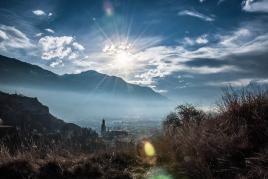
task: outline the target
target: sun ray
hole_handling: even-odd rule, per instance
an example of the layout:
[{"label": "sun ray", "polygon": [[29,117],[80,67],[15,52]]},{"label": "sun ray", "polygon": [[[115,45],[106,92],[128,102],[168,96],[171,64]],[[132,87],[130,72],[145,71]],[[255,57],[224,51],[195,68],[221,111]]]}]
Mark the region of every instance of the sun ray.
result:
[{"label": "sun ray", "polygon": [[96,19],[94,22],[96,26],[97,27],[99,32],[103,35],[103,37],[111,43],[113,44],[113,42],[108,36],[98,23],[97,21],[96,23]]},{"label": "sun ray", "polygon": [[92,91],[94,92],[94,91],[98,90],[99,87],[103,84],[107,77],[105,74],[104,77],[97,83],[95,87]]}]

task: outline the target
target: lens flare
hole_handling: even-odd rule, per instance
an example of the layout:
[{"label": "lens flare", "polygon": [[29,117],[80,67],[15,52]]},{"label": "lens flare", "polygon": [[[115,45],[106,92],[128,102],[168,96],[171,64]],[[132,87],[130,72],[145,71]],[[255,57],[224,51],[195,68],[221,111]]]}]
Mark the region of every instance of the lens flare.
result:
[{"label": "lens flare", "polygon": [[104,0],[104,10],[107,16],[112,16],[113,14],[113,10],[114,12],[112,4],[110,1],[106,0],[105,2]]},{"label": "lens flare", "polygon": [[144,150],[145,154],[149,157],[151,157],[155,156],[156,153],[155,150],[154,146],[149,142],[146,141],[144,144]]},{"label": "lens flare", "polygon": [[159,174],[159,175],[152,176],[147,179],[173,179],[171,177],[163,174]]},{"label": "lens flare", "polygon": [[147,174],[147,177],[145,178],[150,179],[173,179],[172,175],[169,174],[165,169],[161,168],[155,168],[151,169]]}]

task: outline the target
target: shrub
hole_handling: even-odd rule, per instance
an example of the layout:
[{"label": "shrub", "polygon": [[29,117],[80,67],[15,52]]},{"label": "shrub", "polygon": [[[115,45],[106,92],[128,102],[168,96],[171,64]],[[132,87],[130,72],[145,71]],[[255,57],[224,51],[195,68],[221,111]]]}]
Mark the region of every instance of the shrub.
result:
[{"label": "shrub", "polygon": [[102,175],[103,177],[103,174],[99,166],[97,165],[99,164],[94,164],[91,162],[87,162],[85,163],[78,165],[80,166],[75,167],[73,174],[75,177],[80,178],[101,178]]},{"label": "shrub", "polygon": [[[168,116],[164,123],[165,135],[173,140],[168,143],[172,145],[170,150],[174,150],[176,156],[174,169],[177,174],[183,174],[195,178],[233,178],[245,176],[253,176],[258,170],[260,176],[266,176],[265,169],[267,169],[267,162],[258,165],[262,159],[254,160],[251,158],[268,146],[268,96],[267,90],[245,89],[237,91],[230,88],[225,90],[217,115],[212,115],[206,114],[190,105],[181,106],[177,107],[175,112]],[[255,162],[257,169],[249,165],[248,161]]]},{"label": "shrub", "polygon": [[44,179],[49,178],[54,179],[64,177],[62,176],[63,174],[63,170],[59,164],[55,162],[49,162],[43,166],[40,167],[39,172],[40,172],[39,175],[40,179]]},{"label": "shrub", "polygon": [[30,162],[24,161],[15,161],[8,163],[1,166],[0,167],[0,173],[1,179],[12,179],[29,178],[34,178],[35,174],[33,167],[28,163]]},{"label": "shrub", "polygon": [[247,175],[250,178],[268,178],[268,149],[266,148],[265,150],[259,153],[254,156],[247,159],[248,172]]}]

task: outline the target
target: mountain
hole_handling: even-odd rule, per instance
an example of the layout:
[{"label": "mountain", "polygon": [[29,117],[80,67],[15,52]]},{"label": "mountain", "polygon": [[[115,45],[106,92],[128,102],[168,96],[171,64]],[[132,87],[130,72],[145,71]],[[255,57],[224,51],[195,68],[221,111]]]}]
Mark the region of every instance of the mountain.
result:
[{"label": "mountain", "polygon": [[143,98],[161,100],[165,100],[165,97],[155,92],[150,88],[128,83],[122,79],[118,77],[105,75],[92,70],[83,72],[78,74],[72,74],[58,75],[54,73],[44,69],[38,66],[23,62],[16,59],[3,56],[0,55],[0,84],[9,85],[32,86],[32,87],[49,89],[56,90],[72,91],[72,92],[100,94],[107,94],[111,95],[135,98]]},{"label": "mountain", "polygon": [[39,132],[44,133],[55,132],[59,130],[67,129],[68,128],[74,130],[80,130],[81,128],[74,124],[70,123],[66,123],[62,120],[58,119],[49,113],[49,107],[45,106],[38,101],[37,98],[32,98],[20,95],[15,94],[11,95],[6,93],[0,92],[0,118],[4,125],[12,126],[18,128],[22,130],[36,130]]},{"label": "mountain", "polygon": [[67,121],[92,127],[96,130],[99,126],[99,120],[103,118],[114,120],[146,120],[161,119],[174,105],[168,100],[160,94],[155,92],[150,88],[127,83],[123,79],[113,76],[102,74],[92,70],[83,72],[78,74],[69,74],[59,75],[35,65],[20,61],[16,59],[0,56],[0,91],[11,93],[17,93],[32,97],[36,97],[44,104],[49,106],[52,114],[64,119]]},{"label": "mountain", "polygon": [[9,94],[0,92],[0,117],[1,121],[0,128],[0,134],[1,144],[4,144],[11,151],[23,148],[31,148],[35,146],[40,149],[46,147],[51,149],[52,145],[57,145],[58,147],[62,147],[66,148],[75,146],[76,150],[82,149],[91,151],[98,147],[98,134],[93,130],[89,128],[83,128],[75,124],[71,123],[67,123],[62,120],[55,117],[49,112],[49,108],[38,101],[38,99],[15,94]]}]

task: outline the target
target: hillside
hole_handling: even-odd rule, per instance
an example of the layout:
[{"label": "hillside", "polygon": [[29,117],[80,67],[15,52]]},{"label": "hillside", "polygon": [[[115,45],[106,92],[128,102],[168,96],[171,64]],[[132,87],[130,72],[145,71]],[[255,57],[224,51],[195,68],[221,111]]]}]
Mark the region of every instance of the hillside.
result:
[{"label": "hillside", "polygon": [[[31,98],[20,95],[14,94],[12,95],[0,92],[0,118],[3,125],[0,125],[0,129],[2,129],[0,134],[1,144],[5,144],[11,150],[15,150],[26,147],[26,149],[32,146],[35,146],[39,148],[50,147],[54,145],[58,147],[70,148],[70,150],[83,150],[90,151],[94,150],[99,146],[96,142],[98,138],[98,134],[94,131],[89,128],[82,128],[75,124],[71,123],[67,123],[62,120],[57,118],[50,114],[48,107],[42,104],[35,98]],[[8,131],[5,126],[10,126]]]},{"label": "hillside", "polygon": [[55,132],[59,130],[63,130],[69,126],[69,129],[74,130],[80,130],[81,128],[74,124],[66,123],[62,120],[58,119],[49,113],[49,108],[40,103],[36,98],[31,98],[20,95],[15,94],[11,95],[1,92],[0,93],[0,117],[5,125],[8,125],[16,127],[22,130],[36,130],[39,132],[45,133],[51,132]]}]

